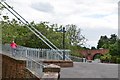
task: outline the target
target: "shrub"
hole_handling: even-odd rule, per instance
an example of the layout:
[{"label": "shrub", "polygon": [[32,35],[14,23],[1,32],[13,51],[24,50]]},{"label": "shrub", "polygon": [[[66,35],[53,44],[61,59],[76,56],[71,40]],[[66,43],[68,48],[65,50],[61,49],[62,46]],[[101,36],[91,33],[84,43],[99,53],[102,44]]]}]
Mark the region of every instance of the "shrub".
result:
[{"label": "shrub", "polygon": [[120,64],[120,58],[117,58],[116,61],[116,63]]},{"label": "shrub", "polygon": [[104,55],[100,57],[100,60],[103,62],[110,62],[111,60],[111,55],[107,53],[107,54]]},{"label": "shrub", "polygon": [[116,63],[117,59],[116,61],[117,57],[116,56],[112,56],[111,59],[111,63]]}]

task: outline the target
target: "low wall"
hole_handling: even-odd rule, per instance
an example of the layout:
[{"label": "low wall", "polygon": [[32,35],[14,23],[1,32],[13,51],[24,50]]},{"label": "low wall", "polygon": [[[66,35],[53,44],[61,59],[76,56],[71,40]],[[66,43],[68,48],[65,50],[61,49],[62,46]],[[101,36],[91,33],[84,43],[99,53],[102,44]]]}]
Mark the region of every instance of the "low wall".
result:
[{"label": "low wall", "polygon": [[16,79],[14,80],[19,79],[20,80],[27,79],[28,80],[29,78],[33,80],[35,79],[36,80],[40,80],[25,68],[25,63],[26,65],[25,61],[17,60],[16,60],[5,55],[0,54],[2,55],[2,80],[7,80],[5,79],[10,80]]},{"label": "low wall", "polygon": [[[17,60],[12,58],[5,55],[0,54],[0,55],[2,58],[0,61],[2,64],[2,69],[1,67],[2,71],[1,70],[2,74],[2,80],[24,80],[22,79],[27,80],[25,79],[30,80],[28,79],[33,80],[41,80],[39,79],[35,76],[29,71],[25,68],[26,62],[22,60]],[[43,61],[43,63],[48,64],[55,64],[61,67],[73,67],[73,62],[71,61],[55,60],[57,61],[48,60],[50,61]]]},{"label": "low wall", "polygon": [[59,60],[46,60],[44,61],[43,62],[43,63],[48,64],[53,64],[57,65],[61,67],[73,67],[73,61],[69,61]]}]

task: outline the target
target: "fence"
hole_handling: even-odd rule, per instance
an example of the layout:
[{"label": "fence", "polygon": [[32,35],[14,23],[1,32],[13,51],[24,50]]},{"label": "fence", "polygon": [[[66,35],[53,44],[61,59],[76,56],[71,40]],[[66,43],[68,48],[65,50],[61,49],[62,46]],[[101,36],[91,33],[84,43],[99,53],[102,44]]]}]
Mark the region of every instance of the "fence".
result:
[{"label": "fence", "polygon": [[[63,51],[64,51],[66,56],[69,57],[70,51],[70,50],[58,50],[44,49],[40,49],[30,48],[21,46],[17,46],[19,47],[15,49],[15,53],[14,57],[19,58],[27,57],[31,58],[35,60],[41,60],[39,59],[44,60],[44,59],[51,60],[62,60],[62,59],[61,55],[63,55],[62,53],[60,56],[59,52],[63,53]],[[5,52],[10,54],[11,55],[12,55],[11,51],[12,52],[10,47],[9,44],[5,44],[7,45],[2,45],[2,50]],[[68,58],[66,58],[66,60],[71,60]]]},{"label": "fence", "polygon": [[70,56],[71,60],[75,62],[86,62],[87,61],[86,58],[82,58],[74,56]]}]

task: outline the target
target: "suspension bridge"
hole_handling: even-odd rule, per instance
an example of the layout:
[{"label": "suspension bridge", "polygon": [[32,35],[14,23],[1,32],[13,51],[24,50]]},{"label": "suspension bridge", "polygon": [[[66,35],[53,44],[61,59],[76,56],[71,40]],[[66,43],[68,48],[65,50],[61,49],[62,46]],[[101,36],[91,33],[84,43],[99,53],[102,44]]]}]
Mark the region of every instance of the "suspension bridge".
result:
[{"label": "suspension bridge", "polygon": [[[118,76],[118,65],[116,64],[97,63],[92,63],[82,62],[84,61],[80,58],[74,57],[74,60],[72,55],[71,57],[69,54],[70,51],[69,50],[65,50],[65,53],[68,54],[68,55],[71,60],[63,60],[57,55],[56,54],[53,50],[47,49],[37,49],[31,48],[20,46],[17,47],[19,48],[15,50],[16,54],[14,55],[12,55],[10,46],[8,45],[10,44],[5,44],[7,45],[2,45],[2,55],[5,55],[13,59],[15,59],[11,61],[14,62],[14,60],[17,60],[15,64],[11,63],[10,60],[7,64],[6,62],[4,62],[5,59],[3,57],[3,66],[5,67],[8,66],[6,69],[5,71],[3,69],[3,72],[10,73],[8,72],[12,70],[14,69],[11,67],[9,68],[9,66],[13,65],[12,66],[17,64],[18,66],[16,70],[17,71],[12,72],[11,71],[11,75],[5,75],[5,73],[3,73],[5,78],[17,78],[15,77],[18,71],[18,73],[19,73],[21,65],[23,66],[23,63],[18,64],[20,60],[25,62],[25,66],[23,68],[27,70],[35,76],[32,76],[33,79],[41,79],[39,80],[46,78],[45,75],[47,76],[48,79],[52,77],[58,79],[59,76],[57,75],[60,75],[60,79],[62,80],[66,79],[73,80],[71,79],[76,79],[91,78],[91,80],[94,78],[98,79],[99,78],[104,78],[110,80],[117,80]],[[44,71],[44,69],[48,66],[52,64],[57,64],[55,65],[54,66],[56,68],[52,69],[59,72],[47,72],[47,75]],[[30,76],[27,75],[26,77],[31,79]],[[60,71],[56,69],[57,68],[60,68]],[[51,62],[52,60],[52,63],[47,63],[50,61]],[[63,63],[59,62],[62,61],[63,61]],[[5,63],[6,63],[6,66],[4,66]],[[48,62],[44,62],[44,61],[48,61]],[[28,73],[24,73],[25,75]],[[18,76],[22,74],[18,74]],[[56,65],[59,65],[59,67],[57,66]],[[57,60],[58,64],[56,62]],[[20,79],[22,79],[21,76]],[[75,61],[72,61],[73,60]],[[12,75],[13,74],[15,75]]]},{"label": "suspension bridge", "polygon": [[[53,64],[55,63],[60,65],[58,66],[61,66],[61,64],[67,65],[70,64],[70,66],[68,67],[74,67],[73,63],[72,59],[79,61],[79,62],[84,60],[80,59],[82,58],[78,58],[76,57],[70,56],[70,50],[61,50],[59,49],[42,34],[36,29],[33,25],[29,25],[31,24],[26,20],[16,11],[8,4],[5,2],[0,2],[1,5],[6,9],[13,15],[22,23],[32,32],[41,40],[48,46],[49,46],[50,49],[40,49],[30,48],[21,46],[17,46],[19,47],[15,50],[15,55],[12,55],[11,53],[11,49],[9,45],[10,44],[1,45],[2,47],[2,55],[5,55],[16,60],[20,60],[25,61],[25,69],[26,69],[36,76],[38,78],[42,78],[44,76],[44,72],[43,72],[46,66],[47,66],[52,63]],[[63,75],[62,76],[64,79],[66,74],[67,78],[73,77],[77,76],[76,77],[80,76],[78,72],[79,70],[79,67],[75,67],[75,68],[65,68],[60,70],[63,72],[59,73]],[[79,65],[80,67],[80,64],[76,63],[75,62],[75,66]],[[111,77],[109,76],[114,75],[114,73],[109,75],[106,77]],[[116,78],[116,76],[112,76],[115,78]],[[58,61],[58,64],[57,62],[55,61]],[[114,67],[110,68],[113,69],[113,68]],[[46,63],[44,62],[47,61]],[[84,71],[83,74],[85,73]],[[100,77],[102,76],[97,76]],[[50,74],[52,74],[51,72]],[[50,63],[47,63],[48,62]],[[115,67],[116,69],[116,66]],[[78,76],[77,74],[78,73]]]},{"label": "suspension bridge", "polygon": [[[62,60],[66,61],[70,61],[72,62],[72,61],[69,54],[70,51],[69,50],[65,51],[67,50],[61,50],[59,49],[51,42],[34,27],[36,25],[30,25],[30,23],[24,18],[7,3],[3,1],[4,2],[0,2],[1,5],[6,9],[15,17],[22,23],[32,32],[41,40],[51,49],[38,49],[28,48],[20,46],[15,50],[15,55],[11,55],[11,50],[9,44],[7,45],[2,45],[2,52],[3,50],[2,54],[6,55],[13,58],[17,60],[22,60],[26,61],[26,68],[33,73],[38,77],[42,77],[43,67],[44,67],[48,64],[43,64],[43,61],[48,61],[53,60],[51,61],[55,63],[54,61],[56,60],[60,62]],[[72,64],[73,66],[73,63]]]},{"label": "suspension bridge", "polygon": [[[62,61],[63,61],[61,57],[62,56],[60,56],[57,54],[56,53],[57,50],[45,49],[39,49],[31,48],[20,46],[18,46],[15,50],[14,56],[11,50],[10,44],[4,44],[6,45],[2,45],[2,54],[10,57],[11,58],[15,59],[16,60],[25,61],[26,65],[25,63],[25,68],[27,69],[32,73],[39,78],[41,78],[43,75],[43,69],[47,66],[49,65],[47,64],[51,64],[49,61],[54,61],[51,63],[54,64],[56,62],[60,63],[59,62]],[[69,54],[70,50],[65,50],[65,54],[68,56],[70,56]],[[64,62],[64,63],[67,62],[71,62],[70,64],[74,64],[72,62],[71,60],[67,60],[67,58]],[[62,51],[64,50],[59,50]],[[60,64],[58,65],[61,66]]]}]

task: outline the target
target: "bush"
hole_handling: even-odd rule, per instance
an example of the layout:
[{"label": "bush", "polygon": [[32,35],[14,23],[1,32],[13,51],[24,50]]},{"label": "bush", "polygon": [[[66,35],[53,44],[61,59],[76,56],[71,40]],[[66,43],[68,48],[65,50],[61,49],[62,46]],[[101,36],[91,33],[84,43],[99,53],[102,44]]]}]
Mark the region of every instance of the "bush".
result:
[{"label": "bush", "polygon": [[116,56],[112,56],[111,59],[110,63],[111,62],[112,63],[116,63],[117,59],[116,61],[117,57]]},{"label": "bush", "polygon": [[120,64],[120,58],[117,58],[116,61],[116,63]]},{"label": "bush", "polygon": [[111,61],[111,55],[107,53],[107,54],[104,55],[100,57],[101,62],[106,62],[104,63],[108,62],[107,63]]}]

